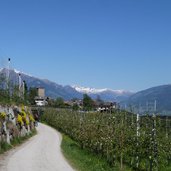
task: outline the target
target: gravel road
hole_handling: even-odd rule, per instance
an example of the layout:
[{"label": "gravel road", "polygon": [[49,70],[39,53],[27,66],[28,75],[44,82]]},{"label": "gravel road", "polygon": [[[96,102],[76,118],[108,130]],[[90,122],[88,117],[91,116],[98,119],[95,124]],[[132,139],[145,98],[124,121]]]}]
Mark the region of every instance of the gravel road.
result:
[{"label": "gravel road", "polygon": [[74,171],[70,165],[67,162],[63,156],[61,152],[60,146],[61,142],[61,135],[57,131],[50,127],[43,124],[39,124],[37,128],[38,134],[19,147],[16,148],[8,152],[4,155],[0,156],[0,171]]}]

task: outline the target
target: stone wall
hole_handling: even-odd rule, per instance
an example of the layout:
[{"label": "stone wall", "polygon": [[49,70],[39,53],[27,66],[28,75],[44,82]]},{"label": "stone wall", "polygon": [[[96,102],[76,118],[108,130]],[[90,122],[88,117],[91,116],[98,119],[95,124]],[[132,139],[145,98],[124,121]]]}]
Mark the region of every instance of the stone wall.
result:
[{"label": "stone wall", "polygon": [[27,135],[30,134],[33,129],[35,129],[35,120],[33,115],[29,107],[23,106],[4,106],[0,105],[0,142],[3,141],[8,142],[6,143],[10,144],[11,140],[16,137],[22,137]]}]

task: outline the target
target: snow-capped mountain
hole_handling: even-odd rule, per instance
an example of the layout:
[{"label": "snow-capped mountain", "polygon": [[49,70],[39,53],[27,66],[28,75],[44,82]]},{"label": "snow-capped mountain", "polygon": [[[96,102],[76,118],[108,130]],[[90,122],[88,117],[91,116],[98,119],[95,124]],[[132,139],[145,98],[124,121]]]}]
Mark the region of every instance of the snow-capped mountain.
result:
[{"label": "snow-capped mountain", "polygon": [[92,94],[100,93],[105,91],[108,89],[98,89],[86,87],[76,86],[72,86],[74,89],[81,93]]},{"label": "snow-capped mountain", "polygon": [[129,96],[133,94],[134,93],[130,91],[120,90],[114,90],[106,88],[102,89],[98,89],[86,87],[76,86],[72,86],[75,90],[79,92],[84,94],[88,94],[90,96],[95,99],[96,98],[98,97],[96,96],[100,96],[101,99],[107,101],[118,101],[116,102],[127,99]]},{"label": "snow-capped mountain", "polygon": [[16,69],[14,69],[14,71],[16,74],[20,74],[18,73],[22,74],[27,75],[31,77],[33,77],[33,76],[27,73],[25,73]]},{"label": "snow-capped mountain", "polygon": [[76,86],[71,86],[76,90],[81,93],[92,94],[102,93],[108,91],[110,91],[119,95],[127,93],[132,93],[130,91],[120,90],[114,90],[106,88],[102,89],[98,89],[86,87]]}]

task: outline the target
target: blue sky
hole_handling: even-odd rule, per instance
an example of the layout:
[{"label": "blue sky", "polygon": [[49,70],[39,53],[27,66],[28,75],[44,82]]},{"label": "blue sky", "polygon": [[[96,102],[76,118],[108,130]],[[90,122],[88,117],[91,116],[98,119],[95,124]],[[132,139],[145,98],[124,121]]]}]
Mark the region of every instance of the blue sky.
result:
[{"label": "blue sky", "polygon": [[171,0],[152,0],[59,0],[0,0],[0,64],[3,68],[6,58],[11,57],[11,67],[41,78],[46,78],[63,85],[79,85],[98,88],[102,88],[123,89],[136,91],[159,85],[171,83],[171,9]]}]

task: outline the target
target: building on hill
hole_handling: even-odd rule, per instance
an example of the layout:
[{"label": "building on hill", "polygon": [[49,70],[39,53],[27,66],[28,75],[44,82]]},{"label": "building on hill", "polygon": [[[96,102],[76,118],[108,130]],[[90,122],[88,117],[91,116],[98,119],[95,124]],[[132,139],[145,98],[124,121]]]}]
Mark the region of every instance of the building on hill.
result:
[{"label": "building on hill", "polygon": [[75,105],[78,105],[81,110],[83,107],[83,100],[79,99],[72,99],[74,100],[66,101],[65,100],[65,104],[66,104],[72,107]]},{"label": "building on hill", "polygon": [[96,107],[97,111],[101,112],[105,112],[110,111],[113,109],[117,109],[118,108],[118,104],[115,102],[109,102],[97,103],[96,101]]},{"label": "building on hill", "polygon": [[37,87],[37,91],[38,97],[46,98],[45,97],[45,89],[43,87],[39,87],[38,89]]},{"label": "building on hill", "polygon": [[45,100],[47,99],[45,96],[45,89],[42,87],[38,87],[37,90],[37,96],[35,98],[35,102],[37,106],[44,106],[48,104],[49,103]]}]

